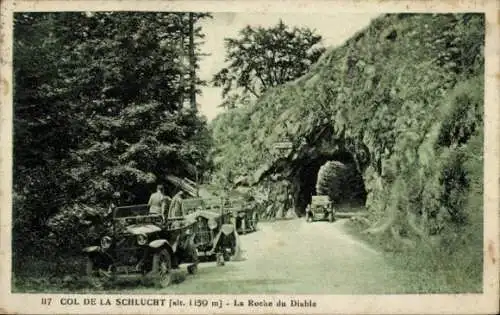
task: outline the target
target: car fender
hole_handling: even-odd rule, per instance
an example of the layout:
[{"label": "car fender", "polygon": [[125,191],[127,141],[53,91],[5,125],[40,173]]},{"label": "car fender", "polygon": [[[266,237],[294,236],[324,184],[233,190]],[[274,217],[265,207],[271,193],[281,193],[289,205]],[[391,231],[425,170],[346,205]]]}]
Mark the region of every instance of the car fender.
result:
[{"label": "car fender", "polygon": [[126,227],[126,230],[128,233],[136,235],[153,233],[161,231],[161,228],[154,224],[137,224],[130,226]]},{"label": "car fender", "polygon": [[159,250],[160,249],[165,248],[170,252],[168,253],[173,254],[175,249],[172,246],[167,240],[163,239],[159,239],[149,243],[149,247],[155,250]]},{"label": "car fender", "polygon": [[233,234],[235,230],[235,228],[233,224],[223,224],[221,227],[220,233],[225,235],[226,236]]},{"label": "car fender", "polygon": [[84,247],[83,252],[89,253],[96,252],[100,251],[100,246],[90,246],[85,248]]},{"label": "car fender", "polygon": [[154,248],[159,248],[165,245],[166,244],[170,245],[167,240],[163,239],[157,239],[159,240],[155,240],[149,243],[149,247]]}]

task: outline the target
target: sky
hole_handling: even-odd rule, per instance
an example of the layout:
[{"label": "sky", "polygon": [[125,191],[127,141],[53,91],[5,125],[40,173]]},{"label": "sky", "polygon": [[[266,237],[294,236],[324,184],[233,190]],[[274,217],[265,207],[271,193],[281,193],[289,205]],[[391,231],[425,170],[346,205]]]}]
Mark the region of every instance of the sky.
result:
[{"label": "sky", "polygon": [[[237,37],[239,31],[248,25],[268,27],[276,25],[281,18],[288,27],[307,27],[316,30],[316,33],[323,37],[322,46],[327,47],[333,47],[341,45],[358,31],[367,26],[373,18],[377,17],[379,13],[332,13],[323,15],[299,13],[288,14],[264,13],[225,12],[223,13],[212,13],[213,18],[204,20],[200,24],[206,36],[202,48],[204,52],[212,55],[203,58],[200,64],[200,77],[204,80],[210,81],[215,73],[224,67],[224,59],[225,55],[224,38]],[[201,113],[205,115],[209,121],[224,109],[218,107],[222,101],[220,88],[207,86],[202,89],[202,95],[197,97]]]}]

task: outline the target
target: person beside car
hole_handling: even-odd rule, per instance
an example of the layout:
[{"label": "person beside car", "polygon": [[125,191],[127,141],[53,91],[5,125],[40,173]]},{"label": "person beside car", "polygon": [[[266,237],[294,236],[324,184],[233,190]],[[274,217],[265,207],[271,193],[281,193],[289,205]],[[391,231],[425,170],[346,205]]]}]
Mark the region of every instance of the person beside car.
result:
[{"label": "person beside car", "polygon": [[148,203],[149,209],[150,214],[158,214],[162,215],[164,210],[164,206],[167,198],[164,194],[164,190],[163,185],[158,185],[157,187],[157,191],[151,195]]},{"label": "person beside car", "polygon": [[168,216],[170,218],[183,216],[182,209],[182,201],[183,191],[179,191],[172,199],[169,209]]}]

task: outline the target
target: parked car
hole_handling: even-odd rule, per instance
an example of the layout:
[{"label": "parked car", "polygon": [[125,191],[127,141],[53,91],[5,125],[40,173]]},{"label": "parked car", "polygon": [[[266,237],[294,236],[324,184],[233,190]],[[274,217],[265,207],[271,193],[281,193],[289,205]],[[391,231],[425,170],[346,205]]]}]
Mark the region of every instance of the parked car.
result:
[{"label": "parked car", "polygon": [[232,198],[230,199],[224,199],[223,207],[225,211],[229,213],[233,218],[235,227],[239,235],[240,234],[244,234],[256,231],[258,222],[259,221],[258,212],[254,205],[242,199],[238,198]]},{"label": "parked car", "polygon": [[234,226],[231,222],[229,213],[222,208],[222,199],[219,198],[197,199],[185,199],[182,204],[183,212],[188,213],[185,219],[196,222],[193,227],[194,242],[199,258],[205,257],[209,260],[216,260],[220,266],[226,261],[230,260],[230,257],[235,253],[236,241],[234,234]]},{"label": "parked car", "polygon": [[161,214],[149,214],[149,209],[147,205],[132,205],[134,206],[116,207],[111,216],[111,231],[102,237],[99,243],[82,249],[87,254],[86,272],[91,281],[100,285],[103,279],[112,280],[118,276],[134,274],[142,276],[146,280],[152,280],[159,286],[164,287],[170,285],[172,278],[172,269],[178,269],[182,263],[189,263],[187,269],[190,274],[195,273],[197,269],[198,257],[193,243],[194,235],[190,232],[194,223],[187,220],[165,220]]},{"label": "parked car", "polygon": [[213,241],[213,248],[211,251],[212,253],[216,253],[216,260],[218,265],[224,265],[225,261],[232,260],[238,250],[239,245],[238,242],[238,237],[237,233],[233,224],[222,224],[219,231],[216,235]]},{"label": "parked car", "polygon": [[307,222],[312,222],[318,220],[327,220],[330,222],[335,222],[335,209],[332,202],[327,195],[317,195],[312,197],[311,203],[307,206],[306,211],[306,218]]}]

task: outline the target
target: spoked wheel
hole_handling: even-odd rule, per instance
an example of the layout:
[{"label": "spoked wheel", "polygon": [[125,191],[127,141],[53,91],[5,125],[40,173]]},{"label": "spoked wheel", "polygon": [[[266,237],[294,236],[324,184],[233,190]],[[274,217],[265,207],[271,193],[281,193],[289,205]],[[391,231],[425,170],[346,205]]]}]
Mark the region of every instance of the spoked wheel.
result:
[{"label": "spoked wheel", "polygon": [[162,249],[160,252],[156,253],[153,257],[152,270],[152,274],[154,281],[156,285],[162,288],[168,287],[172,282],[172,266],[171,257],[169,253],[166,249]]},{"label": "spoked wheel", "polygon": [[192,275],[196,274],[196,273],[198,269],[197,264],[191,264],[193,265],[189,265],[187,268],[188,273]]},{"label": "spoked wheel", "polygon": [[221,253],[217,253],[216,256],[217,265],[220,266],[224,266],[225,264],[224,255]]},{"label": "spoked wheel", "polygon": [[191,244],[190,249],[190,253],[191,259],[193,263],[187,267],[187,270],[189,274],[194,274],[196,273],[198,268],[197,266],[199,261],[198,254],[198,253],[195,246]]}]

